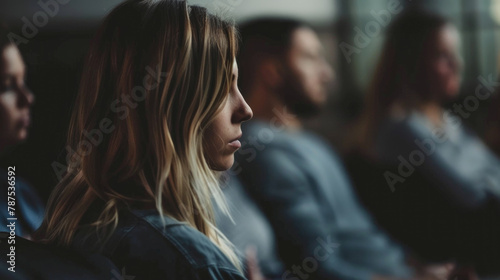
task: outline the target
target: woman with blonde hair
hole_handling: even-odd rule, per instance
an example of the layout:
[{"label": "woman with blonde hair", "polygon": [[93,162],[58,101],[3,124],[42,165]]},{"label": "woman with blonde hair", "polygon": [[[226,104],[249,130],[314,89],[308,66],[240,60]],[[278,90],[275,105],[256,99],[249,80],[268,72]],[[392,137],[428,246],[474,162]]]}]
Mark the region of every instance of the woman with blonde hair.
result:
[{"label": "woman with blonde hair", "polygon": [[163,0],[130,0],[121,4],[108,15],[95,37],[89,53],[70,125],[68,141],[67,172],[52,193],[44,221],[36,236],[39,241],[88,252],[98,252],[110,258],[117,267],[139,279],[243,279],[236,256],[229,242],[215,227],[212,206],[212,199],[226,210],[218,184],[217,172],[229,169],[234,162],[233,154],[240,147],[241,123],[252,117],[252,112],[237,88],[237,66],[235,61],[237,35],[234,25],[207,13],[206,9],[187,5],[185,1]]}]

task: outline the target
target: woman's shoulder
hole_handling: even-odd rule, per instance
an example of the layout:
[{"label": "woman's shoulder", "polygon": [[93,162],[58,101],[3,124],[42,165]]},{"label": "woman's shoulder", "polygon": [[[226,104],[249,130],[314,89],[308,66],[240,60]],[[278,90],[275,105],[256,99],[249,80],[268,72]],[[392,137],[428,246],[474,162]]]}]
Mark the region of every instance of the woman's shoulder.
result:
[{"label": "woman's shoulder", "polygon": [[122,210],[120,214],[119,224],[110,239],[105,243],[102,253],[110,258],[116,266],[124,271],[129,275],[136,276],[141,279],[145,277],[149,279],[161,279],[166,276],[170,279],[244,279],[241,274],[215,244],[209,240],[206,236],[188,225],[168,217],[161,217],[156,210]]},{"label": "woman's shoulder", "polygon": [[412,112],[405,114],[393,114],[383,119],[380,124],[379,128],[382,133],[392,132],[393,133],[398,133],[402,131],[414,131],[425,130],[429,129],[429,122],[425,116],[418,112]]},{"label": "woman's shoulder", "polygon": [[232,264],[226,256],[220,251],[218,247],[203,234],[197,230],[185,223],[181,222],[169,217],[160,217],[156,210],[136,210],[128,212],[138,219],[138,226],[148,231],[154,232],[164,238],[166,242],[176,248],[192,265],[197,267],[215,264],[225,264],[231,268],[233,268]]}]

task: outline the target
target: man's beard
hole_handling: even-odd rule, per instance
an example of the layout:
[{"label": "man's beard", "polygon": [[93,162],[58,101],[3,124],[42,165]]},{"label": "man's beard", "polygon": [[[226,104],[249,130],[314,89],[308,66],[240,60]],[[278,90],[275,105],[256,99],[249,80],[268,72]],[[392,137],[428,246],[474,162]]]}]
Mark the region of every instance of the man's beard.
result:
[{"label": "man's beard", "polygon": [[288,69],[285,74],[283,82],[277,89],[277,93],[279,97],[288,109],[299,118],[306,118],[315,116],[320,113],[321,105],[314,102],[308,96],[305,88],[299,77],[292,70]]}]

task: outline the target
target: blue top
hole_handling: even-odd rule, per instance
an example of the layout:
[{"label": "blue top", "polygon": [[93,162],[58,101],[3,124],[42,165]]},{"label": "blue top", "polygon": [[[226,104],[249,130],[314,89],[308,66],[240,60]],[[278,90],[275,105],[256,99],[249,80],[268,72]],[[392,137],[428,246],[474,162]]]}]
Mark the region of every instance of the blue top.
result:
[{"label": "blue top", "polygon": [[[495,197],[500,198],[500,160],[493,155],[477,136],[465,129],[459,117],[446,114],[443,128],[436,128],[425,115],[414,111],[406,117],[398,119],[394,118],[387,119],[382,125],[376,140],[376,152],[380,160],[386,163],[400,165],[403,161],[410,170],[418,168],[425,177],[433,182],[444,194],[460,206],[471,208],[475,208],[484,204],[488,197]],[[396,174],[403,179],[412,175],[407,169],[401,174]]]},{"label": "blue top", "polygon": [[218,247],[203,234],[185,223],[180,222],[168,217],[164,217],[163,222],[157,211],[153,210],[122,210],[119,214],[119,225],[110,238],[101,249],[95,249],[96,235],[87,236],[81,231],[76,234],[73,241],[73,248],[81,252],[96,251],[111,259],[114,264],[128,276],[138,279],[147,279],[198,280],[216,279],[241,280],[245,279]]},{"label": "blue top", "polygon": [[398,246],[390,242],[386,235],[379,230],[357,200],[343,167],[334,151],[322,141],[313,135],[302,131],[292,132],[257,121],[251,121],[244,124],[242,147],[236,154],[237,158],[233,171],[238,174],[247,190],[260,206],[272,225],[278,242],[279,254],[286,264],[285,277],[313,275],[312,279],[370,279],[374,274],[405,277],[410,273],[404,262],[404,253]]},{"label": "blue top", "polygon": [[15,231],[17,236],[29,237],[41,224],[43,219],[45,210],[43,202],[39,197],[35,189],[31,185],[21,178],[16,175],[15,178],[15,196],[10,196],[15,199],[15,211],[14,216],[9,215],[8,206],[8,187],[10,186],[8,183],[8,174],[6,170],[0,168],[0,220],[0,232],[10,231],[10,229],[6,226],[11,222],[6,219],[14,217],[18,219],[15,222]]},{"label": "blue top", "polygon": [[255,203],[249,196],[239,181],[236,176],[231,176],[227,175],[228,180],[222,183],[222,188],[229,210],[232,220],[228,216],[224,215],[219,208],[215,208],[216,218],[218,227],[221,231],[233,244],[238,249],[242,263],[246,263],[245,258],[245,254],[248,247],[253,247],[256,249],[257,257],[261,271],[267,279],[280,279],[284,271],[284,267],[277,254],[276,240],[271,226],[262,212]]}]

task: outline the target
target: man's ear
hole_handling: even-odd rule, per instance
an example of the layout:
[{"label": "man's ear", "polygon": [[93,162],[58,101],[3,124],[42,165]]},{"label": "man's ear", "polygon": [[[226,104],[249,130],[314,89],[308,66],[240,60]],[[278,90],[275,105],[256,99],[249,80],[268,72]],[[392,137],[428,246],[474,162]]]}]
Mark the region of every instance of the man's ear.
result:
[{"label": "man's ear", "polygon": [[260,74],[263,83],[268,87],[273,89],[281,85],[284,79],[282,66],[276,59],[269,59],[261,63],[259,70],[261,74],[261,76]]}]

